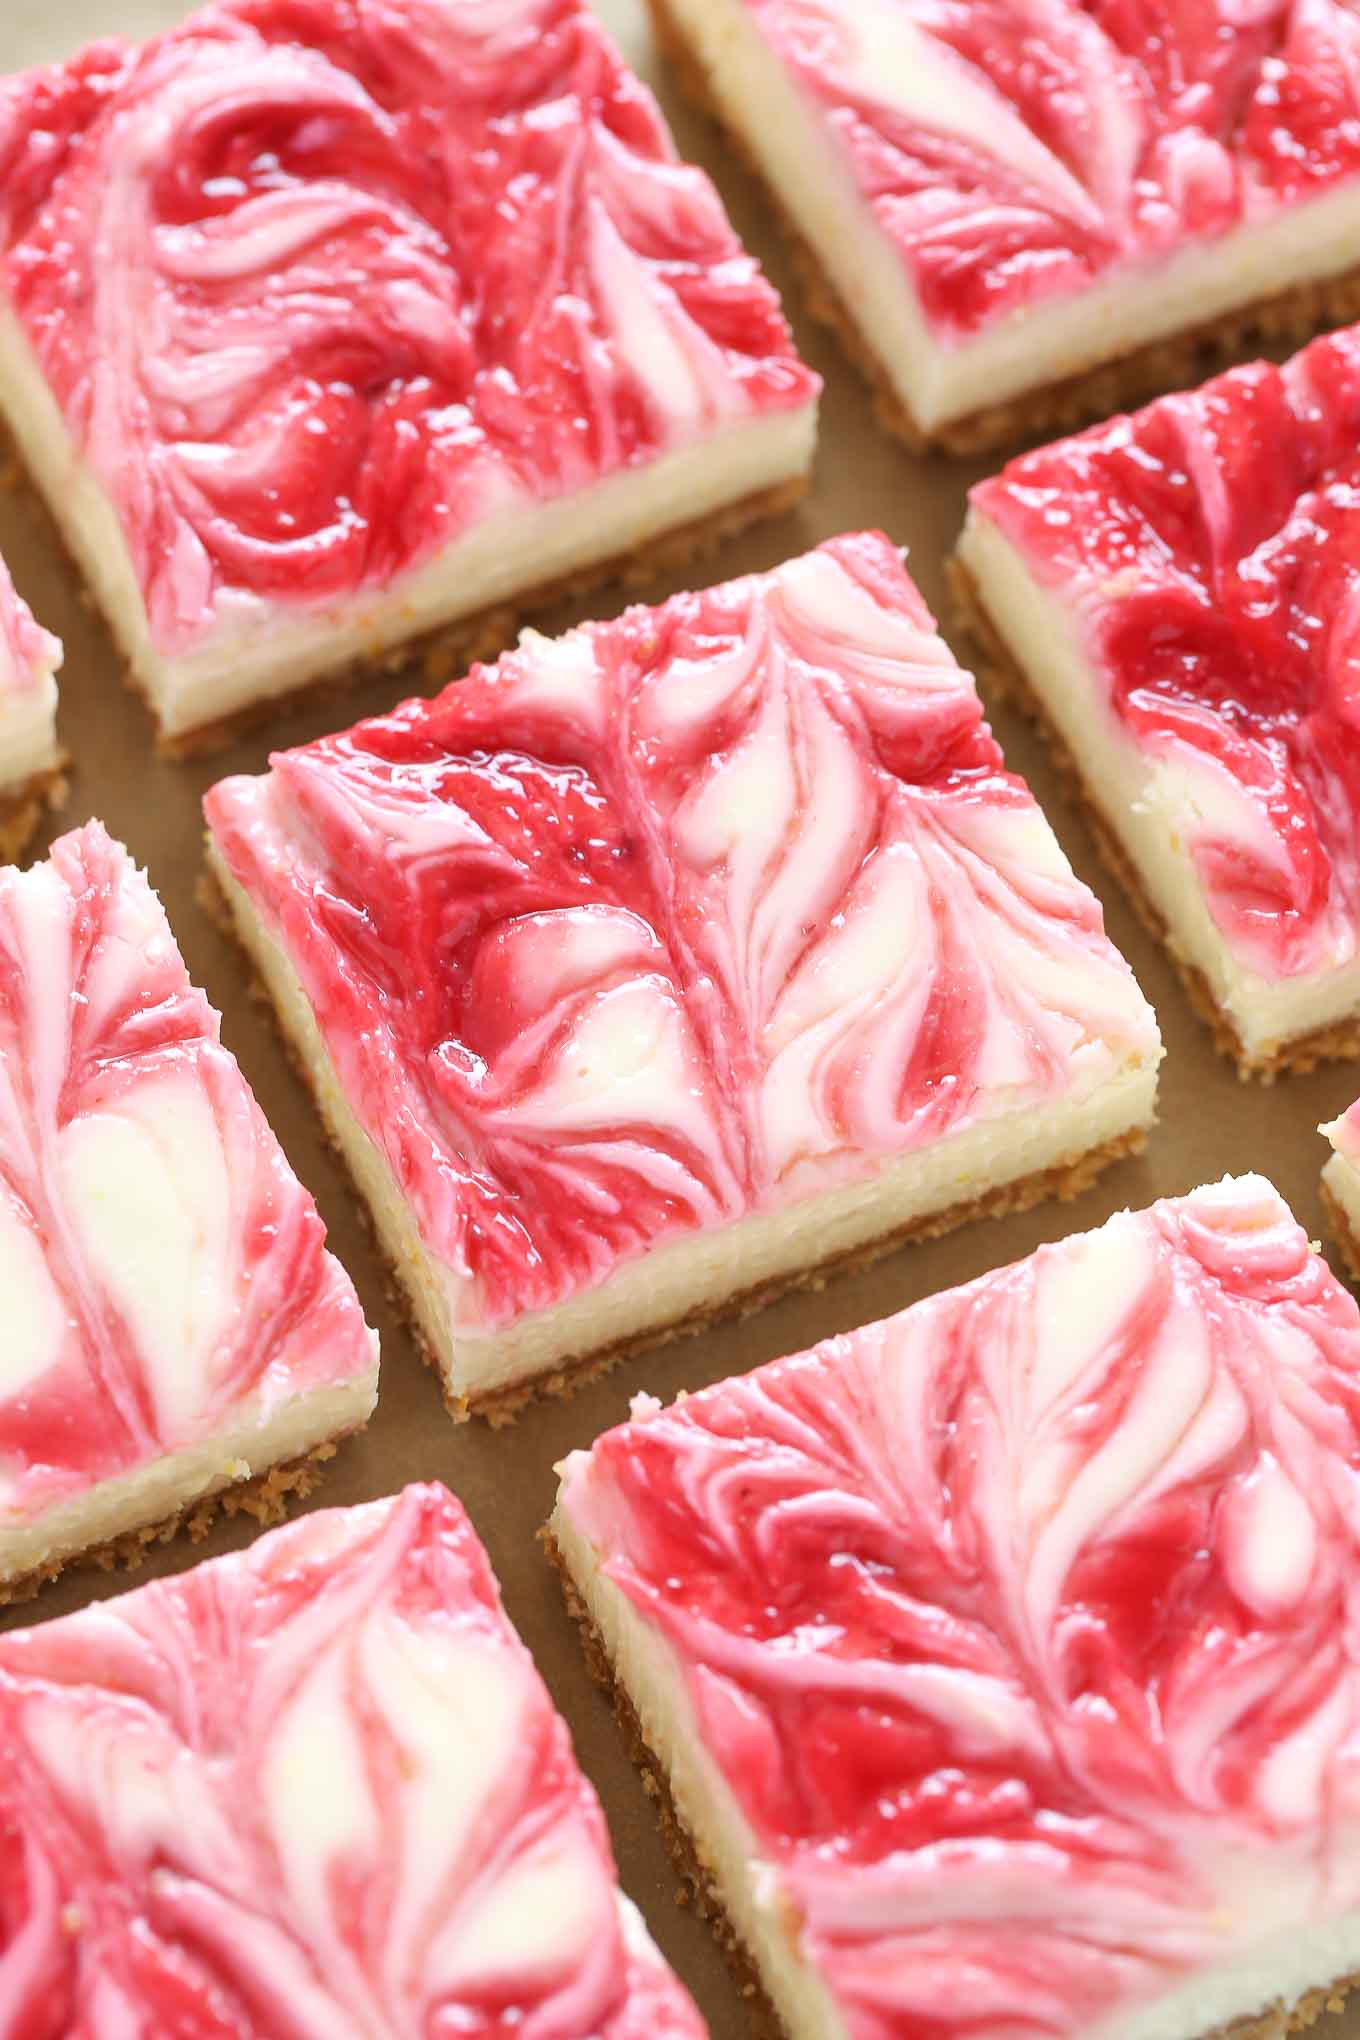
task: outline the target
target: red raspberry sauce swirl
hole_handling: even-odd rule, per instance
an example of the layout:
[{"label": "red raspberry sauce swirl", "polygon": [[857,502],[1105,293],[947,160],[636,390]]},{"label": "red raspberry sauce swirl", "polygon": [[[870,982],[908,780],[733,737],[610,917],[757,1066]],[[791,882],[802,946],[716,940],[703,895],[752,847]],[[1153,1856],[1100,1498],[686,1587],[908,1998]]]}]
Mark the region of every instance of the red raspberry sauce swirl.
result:
[{"label": "red raspberry sauce swirl", "polygon": [[1184,822],[1188,846],[1218,929],[1242,964],[1275,979],[1348,966],[1360,952],[1360,572],[1360,328],[1317,340],[1282,368],[1258,363],[1016,460],[971,499],[1022,555],[1033,577],[1068,608],[1093,669],[1095,690],[1148,765],[1185,769],[1219,791]]}]

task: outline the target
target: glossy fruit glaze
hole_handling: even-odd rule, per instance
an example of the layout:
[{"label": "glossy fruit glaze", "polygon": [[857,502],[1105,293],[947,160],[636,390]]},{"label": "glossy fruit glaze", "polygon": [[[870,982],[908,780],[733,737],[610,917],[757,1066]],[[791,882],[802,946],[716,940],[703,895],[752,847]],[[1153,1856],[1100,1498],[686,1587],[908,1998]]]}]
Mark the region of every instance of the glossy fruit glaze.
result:
[{"label": "glossy fruit glaze", "polygon": [[859,191],[902,255],[936,338],[957,341],[1043,300],[1079,293],[1118,268],[1147,267],[1183,247],[1259,221],[1360,173],[1360,18],[1348,0],[1079,0],[741,0],[826,125]]},{"label": "glossy fruit glaze", "polygon": [[496,666],[338,737],[275,757],[267,778],[223,781],[207,798],[208,819],[224,859],[300,978],[349,1106],[383,1151],[432,1253],[473,1285],[472,1317],[500,1323],[601,1280],[621,1261],[673,1237],[826,1191],[983,1118],[1083,1092],[1159,1049],[1154,1019],[1024,784],[1006,772],[969,676],[955,664],[886,538],[843,537],[776,570],[548,640],[531,634]]},{"label": "glossy fruit glaze", "polygon": [[763,1899],[789,1920],[856,2040],[1081,2034],[1266,1941],[1360,1906],[1353,1749],[1360,1721],[1355,1485],[1360,1472],[1360,1313],[1267,1183],[1248,1177],[1153,1206],[801,1355],[639,1416],[566,1462],[560,1511],[674,1659],[680,1708],[737,1800],[770,1876]]},{"label": "glossy fruit glaze", "polygon": [[325,1230],[312,1199],[292,1174],[233,1058],[219,1045],[217,1016],[189,981],[159,902],[124,850],[93,824],[56,842],[48,861],[27,871],[0,868],[0,1460],[0,1548],[6,1529],[244,1421],[253,1410],[262,1420],[295,1395],[367,1376],[375,1362],[354,1287],[324,1247]]},{"label": "glossy fruit glaze", "polygon": [[4,696],[26,693],[48,677],[62,663],[62,645],[55,636],[37,624],[27,604],[18,594],[4,561],[0,558],[0,704]]},{"label": "glossy fruit glaze", "polygon": [[604,1819],[542,1683],[502,1611],[493,1574],[458,1502],[436,1485],[361,1507],[315,1514],[231,1556],[0,1642],[0,2028],[14,2040],[149,2036],[167,2040],[502,2040],[702,2040],[702,2021],[618,1894]]},{"label": "glossy fruit glaze", "polygon": [[706,176],[677,162],[656,106],[579,0],[233,0],[138,49],[106,39],[68,63],[0,84],[0,280],[81,450],[116,504],[159,649],[173,653],[269,603],[318,604],[384,585],[490,515],[572,491],[743,419],[810,402],[817,382],[796,360],[774,294],[737,242]]},{"label": "glossy fruit glaze", "polygon": [[1350,966],[1360,954],[1360,689],[1355,660],[1360,628],[1360,327],[1316,341],[1282,368],[1258,363],[1016,460],[970,498],[1022,556],[1032,577],[1069,611],[1091,666],[1092,689],[1156,779],[1223,938],[1242,965],[1273,979]]}]

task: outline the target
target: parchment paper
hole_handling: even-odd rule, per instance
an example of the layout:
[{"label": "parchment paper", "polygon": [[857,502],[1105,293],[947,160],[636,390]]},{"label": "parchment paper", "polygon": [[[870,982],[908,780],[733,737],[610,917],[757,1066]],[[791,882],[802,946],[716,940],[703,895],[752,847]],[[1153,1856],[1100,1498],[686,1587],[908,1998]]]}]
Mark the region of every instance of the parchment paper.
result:
[{"label": "parchment paper", "polygon": [[[534,1538],[555,1497],[554,1461],[622,1417],[639,1389],[669,1398],[876,1318],[1107,1216],[1233,1171],[1266,1171],[1316,1238],[1323,1234],[1316,1179],[1328,1149],[1314,1130],[1360,1093],[1360,1065],[1339,1065],[1268,1088],[1241,1085],[1189,1011],[1176,979],[1096,859],[1037,742],[1014,714],[999,708],[992,719],[1012,765],[1027,775],[1077,868],[1104,900],[1109,928],[1157,1009],[1167,1045],[1160,1124],[1144,1157],[1116,1166],[1083,1198],[1004,1221],[985,1221],[733,1324],[657,1349],[568,1400],[534,1406],[510,1430],[453,1425],[396,1309],[344,1175],[323,1141],[311,1102],[282,1052],[268,1014],[246,995],[242,958],[205,917],[194,896],[201,867],[201,793],[226,772],[263,770],[268,752],[388,707],[414,684],[391,678],[318,709],[282,716],[265,731],[206,761],[177,766],[155,756],[150,718],[121,684],[119,660],[28,494],[0,491],[0,547],[39,618],[65,638],[61,730],[75,765],[69,804],[42,840],[95,814],[129,845],[162,894],[192,974],[224,1012],[224,1032],[298,1172],[318,1198],[334,1249],[350,1271],[383,1344],[382,1396],[371,1428],[333,1461],[312,1505],[336,1505],[382,1496],[414,1478],[441,1478],[463,1498],[497,1568],[508,1608],[545,1674],[609,1816],[623,1881],[722,2040],[746,2033],[747,2015],[707,1926],[677,1904],[677,1882],[608,1706],[589,1680],[557,1587]],[[739,231],[782,291],[805,356],[826,378],[818,468],[811,497],[795,515],[761,527],[694,572],[704,582],[771,565],[840,530],[877,525],[910,549],[911,571],[937,614],[944,614],[943,564],[961,523],[965,490],[982,466],[915,459],[876,427],[864,386],[828,336],[806,317],[777,232],[759,193],[714,133],[683,104],[657,61],[640,0],[598,0],[600,11],[663,99],[683,153],[711,168]],[[64,54],[97,34],[146,34],[190,10],[176,0],[0,0],[0,71]],[[200,1546],[179,1538],[129,1578],[73,1572],[4,1625],[44,1619],[249,1541],[249,1528],[223,1525]],[[607,593],[541,619],[549,631],[619,606]],[[1322,2040],[1360,2029],[1360,2014],[1318,2026]],[[658,599],[678,582],[657,580]]]}]

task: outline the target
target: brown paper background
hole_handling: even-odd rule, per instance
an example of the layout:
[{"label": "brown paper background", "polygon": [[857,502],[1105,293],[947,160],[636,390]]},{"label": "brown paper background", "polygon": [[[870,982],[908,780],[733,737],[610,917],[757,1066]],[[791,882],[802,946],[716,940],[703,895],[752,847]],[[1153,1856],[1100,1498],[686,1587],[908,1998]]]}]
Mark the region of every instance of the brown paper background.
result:
[{"label": "brown paper background", "polygon": [[[290,715],[211,760],[178,766],[155,756],[148,716],[121,684],[119,661],[34,502],[24,491],[0,493],[0,547],[40,618],[66,639],[61,725],[74,766],[70,801],[48,836],[97,813],[150,869],[194,976],[224,1013],[224,1032],[299,1174],[318,1197],[335,1250],[352,1274],[384,1347],[381,1400],[369,1432],[340,1451],[313,1505],[347,1504],[389,1493],[410,1479],[438,1477],[461,1495],[492,1555],[509,1610],[546,1676],[609,1815],[623,1882],[710,2020],[715,2040],[737,2040],[748,2019],[706,1925],[676,1905],[676,1881],[607,1704],[589,1682],[555,1582],[534,1539],[554,1500],[553,1462],[622,1417],[639,1389],[667,1398],[864,1323],[1109,1215],[1225,1173],[1261,1168],[1271,1176],[1316,1238],[1323,1233],[1316,1179],[1327,1148],[1314,1129],[1360,1092],[1360,1065],[1340,1065],[1268,1088],[1241,1085],[1190,1013],[1174,976],[1099,865],[1037,742],[1011,712],[993,716],[1011,764],[1028,776],[1077,868],[1104,900],[1109,928],[1158,1010],[1166,1042],[1160,1123],[1144,1156],[1113,1168],[1085,1197],[1003,1221],[984,1221],[738,1322],[658,1348],[573,1397],[530,1408],[510,1430],[453,1425],[385,1286],[384,1273],[306,1094],[282,1053],[267,1013],[247,997],[241,957],[205,917],[194,896],[201,865],[200,795],[220,775],[262,769],[269,751],[390,706],[407,688],[392,678],[359,689],[342,703]],[[878,525],[910,550],[911,570],[950,636],[941,571],[979,465],[915,459],[876,427],[864,387],[825,333],[807,319],[767,207],[715,133],[683,106],[656,59],[639,0],[599,0],[600,10],[663,100],[683,152],[710,167],[740,232],[782,290],[804,354],[826,379],[819,461],[809,501],[795,514],[761,527],[694,571],[697,581],[767,566],[843,529]],[[145,34],[188,10],[176,0],[0,0],[0,71],[62,54],[97,33]],[[65,1613],[128,1582],[77,1569],[6,1625]],[[248,1527],[224,1524],[199,1547],[178,1539],[132,1577],[132,1584],[247,1542]],[[608,593],[543,619],[550,631],[619,605]],[[657,580],[657,598],[678,583]]]}]

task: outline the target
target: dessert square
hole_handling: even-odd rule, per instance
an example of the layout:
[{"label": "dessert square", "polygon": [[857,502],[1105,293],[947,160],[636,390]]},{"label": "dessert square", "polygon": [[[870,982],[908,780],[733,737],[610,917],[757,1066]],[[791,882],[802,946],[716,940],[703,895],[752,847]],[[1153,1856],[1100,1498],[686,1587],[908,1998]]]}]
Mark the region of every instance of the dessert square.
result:
[{"label": "dessert square", "polygon": [[1195,1002],[1243,1074],[1264,1076],[1360,1052],[1360,731],[1351,647],[1358,596],[1353,557],[1360,531],[1354,496],[1360,473],[1360,327],[1315,342],[1282,367],[1259,362],[1017,459],[974,489],[958,557],[961,590],[998,677],[1048,729],[1115,874],[1167,948]]},{"label": "dessert square", "polygon": [[1331,1222],[1333,1234],[1350,1276],[1360,1283],[1360,1099],[1343,1114],[1320,1129],[1330,1142],[1333,1152],[1322,1173],[1321,1196]]},{"label": "dessert square", "polygon": [[64,759],[56,734],[57,689],[55,676],[63,660],[61,641],[36,623],[27,604],[19,597],[5,563],[0,558],[0,859],[18,858],[37,829],[45,799],[57,794]]},{"label": "dessert square", "polygon": [[957,666],[885,537],[844,536],[774,570],[549,639],[530,633],[495,666],[334,738],[274,756],[267,776],[224,780],[207,797],[211,867],[407,1294],[454,1411],[508,1409],[530,1381],[585,1366],[898,1240],[1084,1186],[1101,1162],[1140,1144],[1153,1113],[1160,1044],[1153,1015],[1023,782],[1006,772],[969,676]]},{"label": "dessert square", "polygon": [[133,1562],[150,1539],[205,1522],[210,1500],[269,1519],[289,1492],[307,1490],[337,1439],[363,1426],[377,1397],[377,1346],[348,1277],[324,1247],[325,1230],[312,1199],[293,1175],[234,1059],[220,1044],[218,1016],[189,980],[159,901],[124,850],[96,822],[58,840],[44,864],[0,869],[0,1602],[17,1597],[79,1556]]},{"label": "dessert square", "polygon": [[695,95],[722,121],[765,182],[806,260],[813,312],[835,326],[878,388],[885,421],[913,444],[969,451],[1072,426],[1192,377],[1265,335],[1298,337],[1360,313],[1360,28],[1349,0],[1269,0],[1246,11],[1234,0],[1129,8],[1101,0],[968,0],[650,0],[659,29]]},{"label": "dessert square", "polygon": [[11,2033],[190,2035],[226,2040],[381,2034],[397,2040],[521,2030],[577,2040],[703,2040],[704,2024],[618,1887],[603,1815],[531,1659],[505,1617],[492,1571],[459,1503],[433,1484],[364,1506],[317,1513],[257,1540],[249,1549],[0,1642],[0,1881],[9,1932],[0,1971]]},{"label": "dessert square", "polygon": [[105,38],[68,62],[0,82],[0,409],[171,748],[207,742],[275,698],[452,631],[453,643],[507,641],[510,615],[574,586],[687,551],[801,494],[812,454],[818,381],[797,360],[774,293],[736,239],[709,179],[679,161],[656,106],[580,0],[381,0],[226,0],[141,47]]},{"label": "dessert square", "polygon": [[1269,1184],[1253,1176],[1154,1204],[850,1334],[664,1408],[639,1397],[633,1420],[567,1459],[551,1534],[577,1611],[654,1773],[690,1871],[738,1937],[791,2040],[977,2033],[1174,2040],[1226,2031],[1273,2035],[1310,2022],[1360,1971],[1360,1887],[1354,1747],[1360,1680],[1352,1607],[1360,1570],[1353,1497],[1360,1456],[1360,1313]]}]

